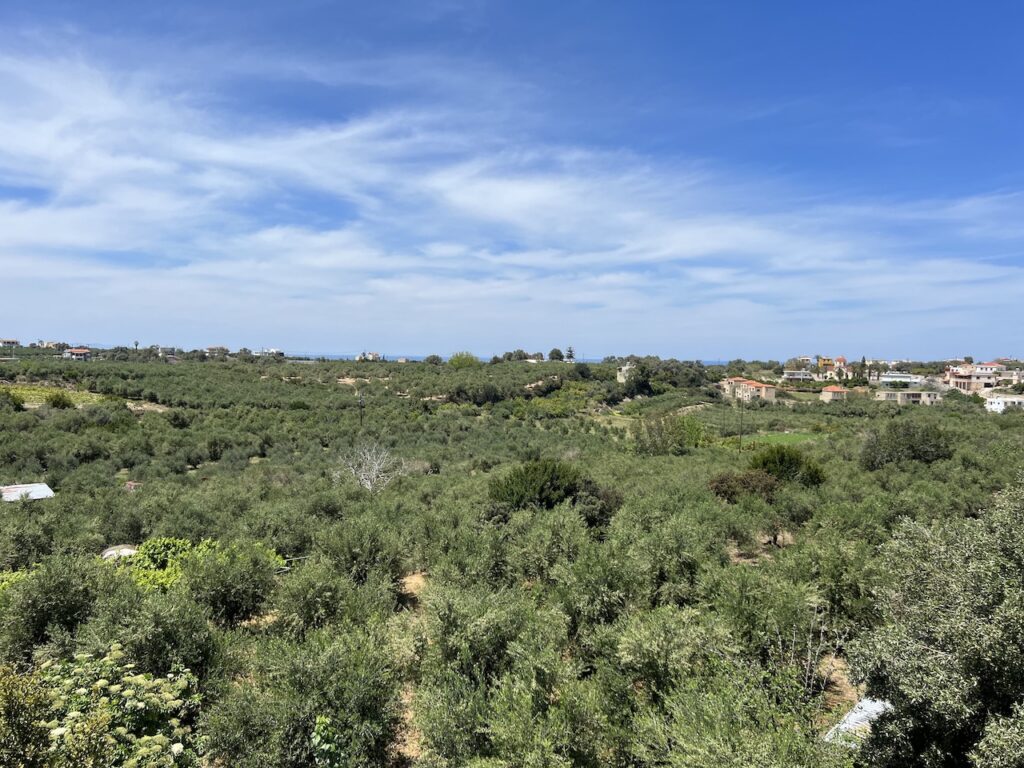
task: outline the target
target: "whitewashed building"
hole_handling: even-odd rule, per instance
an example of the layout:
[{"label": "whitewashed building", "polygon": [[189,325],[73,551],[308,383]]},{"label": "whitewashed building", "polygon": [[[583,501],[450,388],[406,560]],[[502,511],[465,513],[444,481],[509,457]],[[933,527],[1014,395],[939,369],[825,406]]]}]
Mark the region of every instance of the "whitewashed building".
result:
[{"label": "whitewashed building", "polygon": [[986,399],[985,406],[987,411],[995,413],[1002,413],[1008,409],[1024,409],[1024,395],[1008,395],[995,395]]}]

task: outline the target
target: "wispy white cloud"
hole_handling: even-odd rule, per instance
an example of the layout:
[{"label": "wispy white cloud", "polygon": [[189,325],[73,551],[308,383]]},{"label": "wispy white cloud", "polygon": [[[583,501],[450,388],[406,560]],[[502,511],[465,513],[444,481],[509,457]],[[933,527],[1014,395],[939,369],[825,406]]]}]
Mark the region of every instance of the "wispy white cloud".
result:
[{"label": "wispy white cloud", "polygon": [[[1024,267],[1003,255],[1024,244],[1020,194],[1013,192],[930,200],[843,199],[834,189],[824,194],[706,162],[663,161],[627,152],[548,144],[522,128],[539,118],[528,114],[530,84],[517,87],[497,73],[471,74],[433,59],[417,73],[406,59],[299,64],[292,60],[246,60],[235,68],[250,77],[314,80],[329,87],[360,86],[400,92],[428,79],[436,100],[395,98],[341,119],[284,121],[229,107],[223,77],[201,82],[187,63],[175,71],[124,73],[82,53],[59,56],[0,56],[6,98],[0,101],[0,260],[5,278],[5,333],[114,341],[146,336],[168,343],[270,344],[309,351],[375,346],[407,352],[567,344],[597,353],[634,350],[698,356],[783,354],[796,348],[863,349],[865,338],[884,339],[877,352],[947,354],[978,343],[994,354],[1015,339],[992,331],[987,319],[1013,308],[1024,293]],[[493,106],[502,88],[522,98],[493,111],[473,109],[472,91]]]}]

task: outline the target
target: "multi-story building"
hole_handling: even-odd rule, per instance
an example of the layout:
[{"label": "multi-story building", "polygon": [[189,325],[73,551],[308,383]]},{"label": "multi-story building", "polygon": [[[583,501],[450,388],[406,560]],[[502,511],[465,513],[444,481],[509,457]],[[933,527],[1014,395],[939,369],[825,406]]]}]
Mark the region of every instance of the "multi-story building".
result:
[{"label": "multi-story building", "polygon": [[942,400],[942,396],[939,392],[929,391],[893,390],[881,390],[876,393],[875,399],[879,401],[893,402],[899,405],[932,405]]},{"label": "multi-story building", "polygon": [[775,402],[776,387],[764,383],[746,379],[742,377],[732,377],[721,382],[723,393],[727,398],[748,402],[755,400],[763,400],[769,402]]},{"label": "multi-story building", "polygon": [[973,393],[996,387],[1006,371],[1005,365],[994,362],[977,364],[965,364],[952,367],[947,370],[947,383],[953,388],[966,393]]},{"label": "multi-story building", "polygon": [[91,350],[83,347],[73,347],[65,350],[62,355],[62,358],[79,361],[88,361],[91,357]]}]

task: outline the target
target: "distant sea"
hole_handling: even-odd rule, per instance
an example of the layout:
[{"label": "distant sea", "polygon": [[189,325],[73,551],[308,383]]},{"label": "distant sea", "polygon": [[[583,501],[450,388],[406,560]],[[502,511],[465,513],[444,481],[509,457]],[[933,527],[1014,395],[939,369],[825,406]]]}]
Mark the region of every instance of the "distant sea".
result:
[{"label": "distant sea", "polygon": [[[334,360],[340,361],[345,360],[354,360],[359,353],[332,354],[310,353],[285,353],[288,358],[300,358]],[[387,354],[382,353],[387,361],[393,362],[399,358],[403,358],[412,361],[422,361],[426,356],[418,355]],[[719,360],[701,360],[705,366],[717,366],[726,365],[729,361]],[[577,362],[596,363],[602,362],[603,358],[577,358]],[[490,358],[480,357],[480,361],[487,362]],[[445,360],[448,356],[442,356]]]}]

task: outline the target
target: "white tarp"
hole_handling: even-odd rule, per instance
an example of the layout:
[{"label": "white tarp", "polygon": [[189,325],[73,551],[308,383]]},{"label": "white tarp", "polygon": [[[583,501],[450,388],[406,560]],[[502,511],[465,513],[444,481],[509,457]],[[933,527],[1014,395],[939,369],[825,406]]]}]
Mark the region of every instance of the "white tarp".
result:
[{"label": "white tarp", "polygon": [[52,497],[56,494],[44,483],[32,483],[30,484],[21,484],[4,486],[0,486],[0,490],[3,502],[15,502],[25,498],[32,500],[44,499]]}]

